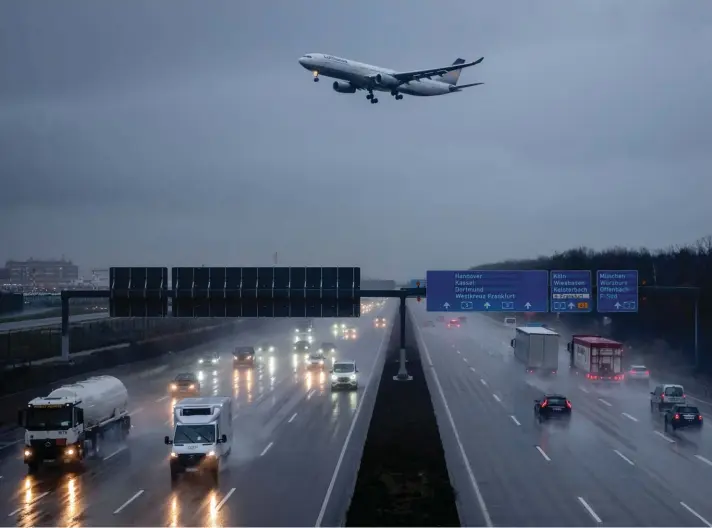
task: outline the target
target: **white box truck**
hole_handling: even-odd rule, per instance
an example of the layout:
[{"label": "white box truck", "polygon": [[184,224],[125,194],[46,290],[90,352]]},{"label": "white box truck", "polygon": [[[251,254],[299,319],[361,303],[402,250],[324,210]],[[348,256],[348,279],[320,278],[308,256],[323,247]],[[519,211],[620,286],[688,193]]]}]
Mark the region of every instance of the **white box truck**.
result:
[{"label": "white box truck", "polygon": [[102,439],[109,434],[113,434],[115,439],[122,440],[128,435],[131,425],[128,409],[128,391],[120,380],[111,376],[96,376],[80,382],[63,386],[54,390],[47,396],[33,399],[18,414],[18,425],[25,429],[23,458],[29,472],[35,472],[43,463],[73,464],[82,462],[90,453],[97,453]]},{"label": "white box truck", "polygon": [[547,328],[539,326],[524,326],[516,328],[516,336],[511,342],[516,360],[524,364],[528,373],[535,373],[543,375],[550,375],[558,373],[559,334]]},{"label": "white box truck", "polygon": [[208,474],[217,486],[221,466],[231,451],[232,441],[232,399],[228,397],[203,397],[201,398],[186,398],[174,405],[174,418],[175,428],[172,439],[166,435],[164,439],[165,444],[173,446],[170,453],[170,468],[171,480],[174,484],[182,473],[199,473]]}]

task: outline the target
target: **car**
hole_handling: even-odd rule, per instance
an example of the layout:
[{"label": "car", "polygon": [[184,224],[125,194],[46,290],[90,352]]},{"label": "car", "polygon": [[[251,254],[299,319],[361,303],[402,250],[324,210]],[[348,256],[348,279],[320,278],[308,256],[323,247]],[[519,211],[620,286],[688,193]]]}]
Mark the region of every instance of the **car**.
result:
[{"label": "car", "polygon": [[450,328],[460,328],[461,324],[459,320],[460,319],[450,319],[447,324],[447,327]]},{"label": "car", "polygon": [[256,348],[256,352],[258,356],[262,354],[271,354],[275,352],[277,348],[273,345],[269,343],[262,343]]},{"label": "car", "polygon": [[172,396],[184,395],[195,396],[200,396],[200,383],[197,377],[194,373],[178,373],[169,386],[169,391]]},{"label": "car", "polygon": [[323,353],[315,352],[311,352],[306,359],[307,368],[311,370],[312,369],[316,369],[323,370],[326,368],[326,364],[327,358]]},{"label": "car", "polygon": [[255,351],[254,347],[250,346],[239,346],[234,349],[233,355],[233,367],[249,366],[247,367],[254,366],[255,362]]},{"label": "car", "polygon": [[546,394],[543,399],[539,399],[535,400],[534,409],[535,418],[540,422],[542,422],[553,418],[570,419],[572,412],[572,405],[570,400],[562,394]]},{"label": "car", "polygon": [[352,327],[349,327],[345,328],[342,334],[342,339],[347,340],[355,340],[357,337],[357,333],[356,328]]},{"label": "car", "polygon": [[330,342],[322,342],[318,348],[318,352],[326,355],[331,354],[331,355],[336,354],[337,350],[337,348],[335,344]]},{"label": "car", "polygon": [[309,319],[297,324],[295,331],[295,335],[294,339],[295,343],[298,341],[303,340],[308,341],[310,344],[313,340],[314,328],[313,321]]},{"label": "car", "polygon": [[516,317],[509,316],[504,318],[504,324],[508,326],[512,326],[512,327],[516,326],[517,322]]},{"label": "car", "polygon": [[355,361],[349,360],[336,361],[330,371],[331,377],[331,389],[336,390],[342,388],[354,390],[358,390],[358,370]]},{"label": "car", "polygon": [[208,353],[198,356],[198,364],[203,366],[214,365],[219,364],[220,356],[217,352]]},{"label": "car", "polygon": [[675,405],[682,405],[686,404],[686,397],[683,386],[678,384],[660,384],[655,387],[655,390],[650,393],[650,406],[651,412],[663,412]]},{"label": "car", "polygon": [[376,317],[374,320],[374,327],[377,328],[386,328],[386,319],[383,317]]},{"label": "car", "polygon": [[627,376],[626,378],[628,382],[641,382],[648,383],[650,379],[650,371],[646,366],[642,365],[631,365],[627,372]]},{"label": "car", "polygon": [[673,432],[679,429],[698,429],[702,427],[703,423],[703,417],[697,407],[685,404],[679,405],[673,405],[673,406],[666,411],[664,418],[664,428],[666,433],[670,428]]},{"label": "car", "polygon": [[306,360],[308,357],[310,350],[310,342],[304,340],[300,340],[295,343],[293,347],[294,352],[298,354],[304,354]]}]

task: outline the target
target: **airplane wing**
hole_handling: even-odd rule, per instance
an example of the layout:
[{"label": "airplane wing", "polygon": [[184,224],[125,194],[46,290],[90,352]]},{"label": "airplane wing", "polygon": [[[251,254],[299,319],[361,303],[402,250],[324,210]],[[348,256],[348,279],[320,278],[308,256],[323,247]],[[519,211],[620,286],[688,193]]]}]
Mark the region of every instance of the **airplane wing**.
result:
[{"label": "airplane wing", "polygon": [[447,66],[439,68],[420,70],[390,74],[393,77],[404,83],[425,78],[431,78],[444,75],[450,71],[457,70],[476,65],[483,61],[484,57],[472,62]]}]

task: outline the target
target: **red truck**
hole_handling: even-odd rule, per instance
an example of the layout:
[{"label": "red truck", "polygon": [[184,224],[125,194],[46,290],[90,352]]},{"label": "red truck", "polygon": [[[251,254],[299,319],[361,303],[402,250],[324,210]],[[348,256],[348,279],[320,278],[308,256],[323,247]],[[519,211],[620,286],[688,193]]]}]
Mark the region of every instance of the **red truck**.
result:
[{"label": "red truck", "polygon": [[616,341],[596,335],[574,335],[571,342],[567,344],[567,349],[570,355],[570,367],[578,374],[583,374],[589,380],[597,382],[610,382],[619,383],[624,381],[623,358],[624,345]]}]

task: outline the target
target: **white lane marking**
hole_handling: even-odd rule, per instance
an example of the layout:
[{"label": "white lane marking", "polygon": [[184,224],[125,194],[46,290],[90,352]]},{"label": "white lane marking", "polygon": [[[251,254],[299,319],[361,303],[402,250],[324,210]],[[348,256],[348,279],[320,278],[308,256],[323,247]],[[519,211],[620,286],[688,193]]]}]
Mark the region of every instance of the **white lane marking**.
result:
[{"label": "white lane marking", "polygon": [[638,422],[638,419],[631,415],[625,412],[620,413],[625,417],[635,422]]},{"label": "white lane marking", "polygon": [[172,419],[169,419],[165,421],[165,425],[171,425],[172,423]]},{"label": "white lane marking", "polygon": [[579,388],[582,392],[587,393],[591,392],[586,388],[581,386],[579,386],[579,387]]},{"label": "white lane marking", "polygon": [[707,405],[711,405],[712,407],[712,402],[707,401],[691,395],[688,392],[687,397],[691,399]]},{"label": "white lane marking", "polygon": [[474,373],[476,373],[477,372],[475,368],[471,366],[470,365],[470,370]]},{"label": "white lane marking", "polygon": [[456,354],[461,354],[461,351],[459,350],[455,351],[458,353]]},{"label": "white lane marking", "polygon": [[694,510],[689,506],[683,502],[680,502],[681,507],[682,506],[689,512],[696,517],[704,524],[708,527],[712,528],[712,524]]},{"label": "white lane marking", "polygon": [[547,462],[550,462],[551,460],[549,457],[540,446],[535,446],[535,447],[542,456]]},{"label": "white lane marking", "polygon": [[587,502],[581,497],[577,497],[579,501],[587,511],[592,518],[598,523],[602,523],[601,519],[595,512]]},{"label": "white lane marking", "polygon": [[493,398],[498,402],[501,403],[501,399],[497,394],[493,394]]},{"label": "white lane marking", "polygon": [[521,424],[514,415],[510,415],[511,420],[518,426],[521,426]]},{"label": "white lane marking", "polygon": [[481,378],[480,381],[484,386],[487,386],[488,385],[486,381],[487,380],[485,380]]},{"label": "white lane marking", "polygon": [[712,461],[711,461],[703,456],[699,455],[695,455],[696,458],[706,464],[712,466]]},{"label": "white lane marking", "polygon": [[464,357],[462,358],[464,362],[469,363],[469,360],[466,358]]},{"label": "white lane marking", "polygon": [[288,421],[288,423],[292,423],[297,416],[298,413],[294,413],[290,418]]},{"label": "white lane marking", "polygon": [[144,493],[144,489],[140,489],[139,491],[130,498],[123,504],[112,513],[115,514],[115,515],[119,513],[135,500],[139,497]]},{"label": "white lane marking", "polygon": [[17,444],[21,442],[23,440],[17,440],[0,446],[0,451],[7,448]]},{"label": "white lane marking", "polygon": [[265,455],[273,445],[273,442],[270,442],[261,453],[260,456],[261,457]]},{"label": "white lane marking", "polygon": [[601,398],[598,398],[599,401],[603,404],[609,407],[613,406],[612,405],[611,403]]},{"label": "white lane marking", "polygon": [[307,395],[307,400],[311,399],[311,398],[315,393],[315,389],[311,389],[311,390]]},{"label": "white lane marking", "polygon": [[49,492],[48,491],[39,495],[33,500],[28,504],[26,504],[8,514],[8,518],[14,516],[20,512],[24,509],[29,506],[33,506],[35,504],[40,500],[49,494]]},{"label": "white lane marking", "polygon": [[103,458],[103,462],[104,461],[108,460],[118,454],[127,449],[127,447],[122,447]]},{"label": "white lane marking", "polygon": [[157,403],[164,401],[170,397],[167,395],[164,396],[159,398],[154,401]]},{"label": "white lane marking", "polygon": [[625,461],[632,466],[636,465],[635,464],[635,463],[619,451],[616,449],[614,449],[614,452],[621,458]]},{"label": "white lane marking", "polygon": [[659,431],[654,431],[654,433],[670,443],[674,443],[675,441],[675,440],[670,438],[663,433]]},{"label": "white lane marking", "polygon": [[[370,388],[370,382],[374,372],[372,372],[366,384],[366,387],[361,397],[358,401],[357,407],[338,459],[318,515],[317,519],[315,523],[315,527],[320,527],[331,497],[342,464],[361,411],[363,402]],[[381,355],[384,353],[384,343],[390,334],[387,330],[384,334],[380,344],[374,366],[378,366]],[[428,362],[432,365],[432,360],[427,353]],[[417,332],[421,333],[419,327]],[[388,329],[392,330],[392,326]]]},{"label": "white lane marking", "polygon": [[215,511],[219,511],[226,502],[236,490],[236,488],[231,488],[228,492],[218,504],[216,507]]},{"label": "white lane marking", "polygon": [[144,410],[143,407],[140,407],[128,413],[131,417],[132,416],[141,412]]}]

